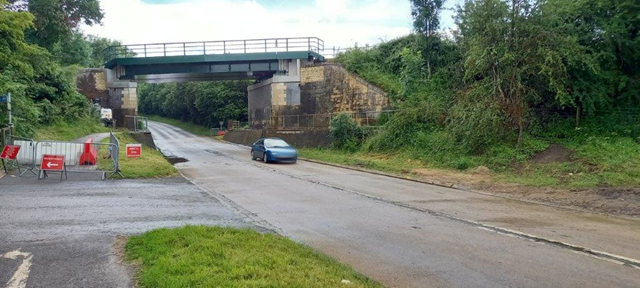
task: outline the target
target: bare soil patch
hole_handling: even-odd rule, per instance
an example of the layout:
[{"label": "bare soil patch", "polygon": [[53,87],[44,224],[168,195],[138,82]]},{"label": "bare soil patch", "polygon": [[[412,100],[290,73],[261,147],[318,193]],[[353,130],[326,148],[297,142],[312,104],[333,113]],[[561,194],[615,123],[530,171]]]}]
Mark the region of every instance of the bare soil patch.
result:
[{"label": "bare soil patch", "polygon": [[557,163],[568,162],[572,160],[573,151],[559,144],[551,144],[548,148],[543,151],[538,153],[532,157],[531,161],[535,163]]},{"label": "bare soil patch", "polygon": [[517,184],[498,183],[490,173],[464,172],[436,169],[416,169],[411,171],[412,176],[424,181],[440,185],[479,191],[513,199],[538,202],[592,212],[614,215],[640,217],[640,187],[602,187],[591,189],[565,189],[533,187]]}]

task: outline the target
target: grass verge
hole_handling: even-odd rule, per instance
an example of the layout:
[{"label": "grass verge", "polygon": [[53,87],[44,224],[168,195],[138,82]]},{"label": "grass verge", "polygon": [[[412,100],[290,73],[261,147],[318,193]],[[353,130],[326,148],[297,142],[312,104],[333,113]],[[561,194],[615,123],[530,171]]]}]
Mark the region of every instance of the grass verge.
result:
[{"label": "grass verge", "polygon": [[126,245],[126,253],[129,260],[140,264],[138,283],[140,287],[335,287],[342,286],[342,280],[351,281],[350,287],[380,287],[382,286],[356,272],[351,268],[313,250],[290,240],[276,235],[262,234],[249,229],[244,229],[198,226],[188,226],[180,228],[170,229],[165,228],[130,237]]},{"label": "grass verge", "polygon": [[339,164],[381,171],[405,176],[419,169],[443,169],[463,173],[472,174],[475,168],[481,165],[488,166],[491,170],[490,180],[499,183],[512,183],[535,187],[577,189],[587,189],[605,186],[618,187],[640,186],[640,146],[635,139],[627,137],[591,137],[585,140],[559,142],[564,146],[574,151],[571,161],[559,163],[536,163],[521,155],[513,155],[513,149],[503,149],[488,156],[470,156],[453,153],[445,155],[431,155],[427,152],[405,151],[399,151],[394,153],[350,152],[334,149],[299,149],[301,157]]},{"label": "grass verge", "polygon": [[99,120],[89,119],[83,119],[71,123],[63,122],[56,122],[51,125],[41,127],[36,131],[35,140],[49,140],[70,141],[90,134],[97,133],[109,132],[111,128],[104,127]]},{"label": "grass verge", "polygon": [[[117,133],[116,136],[120,143],[119,159],[121,172],[125,178],[131,179],[142,178],[158,178],[178,175],[177,169],[166,160],[160,151],[146,146],[142,144],[142,156],[139,158],[126,158],[126,144],[140,143],[128,133]],[[109,169],[105,166],[112,164],[109,162],[100,162],[98,166],[102,169]],[[110,138],[106,138],[102,142],[108,143]]]},{"label": "grass verge", "polygon": [[174,119],[170,118],[163,117],[155,115],[143,115],[150,120],[164,123],[179,127],[194,134],[201,136],[213,136],[213,135],[210,129],[206,127],[192,123],[189,123]]}]

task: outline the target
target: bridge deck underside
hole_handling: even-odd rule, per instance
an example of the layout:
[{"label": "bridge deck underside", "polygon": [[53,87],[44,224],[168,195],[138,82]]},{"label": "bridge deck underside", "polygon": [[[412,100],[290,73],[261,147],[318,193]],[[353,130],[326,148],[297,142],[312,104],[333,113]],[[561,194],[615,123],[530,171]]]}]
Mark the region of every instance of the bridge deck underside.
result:
[{"label": "bridge deck underside", "polygon": [[220,55],[180,56],[130,58],[115,58],[105,65],[106,68],[115,69],[118,78],[146,82],[188,81],[209,80],[223,80],[262,79],[271,77],[284,68],[279,66],[279,60],[308,59],[323,59],[321,55],[314,52],[274,52],[269,53],[232,54]]}]

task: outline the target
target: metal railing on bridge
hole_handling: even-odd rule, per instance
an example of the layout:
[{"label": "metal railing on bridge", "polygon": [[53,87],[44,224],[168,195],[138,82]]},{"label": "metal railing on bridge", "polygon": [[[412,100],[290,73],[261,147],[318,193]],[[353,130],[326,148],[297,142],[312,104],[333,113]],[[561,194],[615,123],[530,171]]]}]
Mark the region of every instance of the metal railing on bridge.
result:
[{"label": "metal railing on bridge", "polygon": [[321,54],[324,50],[324,41],[316,37],[297,37],[293,38],[279,38],[236,40],[211,41],[197,42],[185,42],[142,44],[111,46],[103,50],[105,64],[116,58],[137,58],[156,57],[179,56],[198,56],[203,55],[226,54],[264,53],[269,52],[314,52]]}]

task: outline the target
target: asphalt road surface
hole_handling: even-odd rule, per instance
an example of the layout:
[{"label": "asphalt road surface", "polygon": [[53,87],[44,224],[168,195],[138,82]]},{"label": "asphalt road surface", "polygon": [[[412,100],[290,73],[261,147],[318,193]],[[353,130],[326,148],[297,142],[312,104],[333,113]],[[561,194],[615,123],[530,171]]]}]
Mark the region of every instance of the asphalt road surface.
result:
[{"label": "asphalt road surface", "polygon": [[477,193],[445,188],[303,161],[296,164],[267,164],[250,160],[250,148],[196,136],[173,126],[151,121],[149,125],[157,145],[165,155],[184,158],[190,161],[176,165],[181,172],[199,186],[230,201],[239,209],[295,240],[311,246],[353,267],[357,270],[389,286],[405,287],[640,287],[640,220],[632,218],[612,217],[515,201]]},{"label": "asphalt road surface", "polygon": [[27,174],[22,178],[7,176],[0,180],[0,287],[12,288],[21,287],[61,287],[133,287],[131,271],[121,264],[114,245],[117,235],[137,234],[154,228],[180,226],[187,224],[220,225],[240,227],[256,227],[244,216],[210,194],[181,178],[153,180],[136,180],[96,181],[96,175],[86,176],[79,174],[69,174],[70,181],[61,182],[55,177],[38,181],[35,176]]}]

